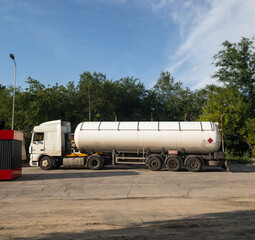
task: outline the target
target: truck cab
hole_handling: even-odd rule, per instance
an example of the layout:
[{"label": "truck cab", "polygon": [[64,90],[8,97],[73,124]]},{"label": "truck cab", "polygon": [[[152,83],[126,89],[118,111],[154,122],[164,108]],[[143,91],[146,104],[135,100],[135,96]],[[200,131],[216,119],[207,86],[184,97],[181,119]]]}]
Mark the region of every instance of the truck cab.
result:
[{"label": "truck cab", "polygon": [[69,122],[65,122],[60,120],[54,120],[56,121],[51,121],[43,123],[38,126],[35,126],[32,132],[32,136],[30,145],[29,149],[30,157],[30,166],[39,166],[43,169],[48,169],[55,168],[59,167],[62,163],[63,156],[71,153],[71,127]]}]

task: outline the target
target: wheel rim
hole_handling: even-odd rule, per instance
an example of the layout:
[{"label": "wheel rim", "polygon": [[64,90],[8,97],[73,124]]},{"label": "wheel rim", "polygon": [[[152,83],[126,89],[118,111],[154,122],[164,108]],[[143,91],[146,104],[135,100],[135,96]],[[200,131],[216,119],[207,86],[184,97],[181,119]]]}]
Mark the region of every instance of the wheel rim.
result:
[{"label": "wheel rim", "polygon": [[192,161],[190,165],[192,169],[194,169],[198,168],[198,163],[196,161]]},{"label": "wheel rim", "polygon": [[176,168],[177,166],[177,162],[174,160],[170,161],[169,164],[170,168]]},{"label": "wheel rim", "polygon": [[155,160],[151,162],[151,166],[154,168],[158,167],[159,165],[158,161],[156,160]]},{"label": "wheel rim", "polygon": [[96,160],[92,160],[91,165],[94,167],[98,166],[98,161]]},{"label": "wheel rim", "polygon": [[151,165],[152,169],[157,169],[160,165],[160,161],[159,161],[155,159],[156,160],[151,161]]},{"label": "wheel rim", "polygon": [[49,165],[49,161],[45,159],[45,160],[42,161],[42,166],[44,167],[48,167]]}]

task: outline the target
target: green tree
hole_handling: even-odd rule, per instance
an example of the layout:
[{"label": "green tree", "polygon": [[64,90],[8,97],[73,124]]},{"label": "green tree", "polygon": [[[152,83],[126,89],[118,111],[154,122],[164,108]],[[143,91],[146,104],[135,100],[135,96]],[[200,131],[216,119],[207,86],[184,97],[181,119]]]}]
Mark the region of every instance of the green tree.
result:
[{"label": "green tree", "polygon": [[123,121],[124,120],[142,120],[149,119],[150,115],[149,113],[146,113],[146,108],[144,108],[145,100],[147,93],[143,84],[138,79],[131,77],[126,77],[114,82],[115,86],[115,92],[116,96],[114,104],[114,111],[118,119]]},{"label": "green tree", "polygon": [[255,64],[255,39],[242,38],[239,43],[232,43],[228,41],[223,42],[222,45],[223,49],[217,53],[214,57],[214,65],[218,68],[213,77],[214,78],[228,86],[237,86],[240,92],[244,97],[246,102],[250,105],[251,115],[255,117]]},{"label": "green tree", "polygon": [[214,89],[216,90],[208,95],[207,105],[203,109],[203,115],[200,116],[199,120],[204,121],[208,121],[219,122],[223,121],[224,133],[226,140],[228,151],[230,153],[233,155],[241,155],[248,150],[252,152],[254,148],[251,136],[250,125],[251,119],[247,118],[249,114],[249,107],[246,102],[245,99],[237,87],[228,86],[226,87],[219,87]]},{"label": "green tree", "polygon": [[223,83],[223,87],[217,87],[212,90],[207,99],[207,106],[203,108],[203,113],[200,119],[220,122],[223,118],[224,133],[227,144],[228,151],[233,154],[237,155],[241,155],[248,151],[255,155],[254,147],[255,145],[255,141],[254,137],[255,133],[254,127],[255,123],[255,88],[255,51],[254,39],[243,38],[237,43],[233,43],[226,41],[222,43],[222,49],[215,55],[213,64],[217,67],[217,70],[213,76],[219,82]]},{"label": "green tree", "polygon": [[104,97],[103,86],[106,80],[106,76],[101,73],[94,72],[93,74],[87,71],[80,75],[80,80],[78,86],[78,94],[80,114],[80,119],[89,121],[87,120],[96,121],[101,120],[101,111],[104,105]]},{"label": "green tree", "polygon": [[202,91],[198,91],[194,92],[188,88],[184,88],[181,82],[175,80],[171,74],[167,71],[168,72],[161,72],[160,76],[157,82],[153,88],[151,94],[154,98],[155,107],[155,115],[158,120],[173,121],[196,120],[201,113],[202,107],[205,103],[205,94],[201,95]]},{"label": "green tree", "polygon": [[11,87],[6,88],[5,86],[1,85],[0,88],[0,127],[2,129],[11,129],[12,107],[12,98],[13,88]]},{"label": "green tree", "polygon": [[166,72],[161,72],[160,76],[157,81],[153,88],[156,94],[157,100],[156,109],[155,111],[159,120],[179,120],[184,116],[180,113],[179,104],[181,99],[180,98],[180,94],[182,91],[182,83],[180,82],[175,82],[175,81],[172,75],[168,71]]}]

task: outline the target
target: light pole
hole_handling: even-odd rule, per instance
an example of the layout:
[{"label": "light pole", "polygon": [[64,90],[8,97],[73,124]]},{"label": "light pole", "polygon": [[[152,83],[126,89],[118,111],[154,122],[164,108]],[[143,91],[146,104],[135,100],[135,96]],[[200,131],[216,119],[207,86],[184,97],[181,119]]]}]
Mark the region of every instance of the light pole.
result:
[{"label": "light pole", "polygon": [[91,101],[90,88],[90,82],[89,85],[88,92],[88,96],[89,110],[89,121],[91,121]]},{"label": "light pole", "polygon": [[225,114],[224,112],[221,116],[221,131],[222,135],[221,133],[222,137],[222,151],[225,152],[224,145],[223,131],[223,118],[225,115]]},{"label": "light pole", "polygon": [[15,58],[13,54],[10,54],[10,58],[12,58],[14,62],[15,69],[14,80],[14,86],[13,99],[12,114],[12,126],[11,130],[15,129],[14,128],[14,114],[15,100],[15,95],[16,81],[16,65]]}]

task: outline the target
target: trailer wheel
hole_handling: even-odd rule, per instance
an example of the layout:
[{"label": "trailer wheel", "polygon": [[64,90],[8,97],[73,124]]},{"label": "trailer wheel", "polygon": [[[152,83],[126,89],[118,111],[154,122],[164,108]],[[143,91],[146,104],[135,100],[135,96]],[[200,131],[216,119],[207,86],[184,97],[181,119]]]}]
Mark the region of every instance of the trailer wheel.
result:
[{"label": "trailer wheel", "polygon": [[150,158],[149,158],[147,162],[147,165],[150,170],[154,171],[158,171],[160,170],[162,166],[162,162],[160,158],[154,156]]},{"label": "trailer wheel", "polygon": [[181,167],[181,162],[179,158],[177,157],[168,157],[170,158],[166,159],[166,166],[169,171],[179,171]]},{"label": "trailer wheel", "polygon": [[202,167],[202,163],[200,159],[196,157],[191,157],[193,158],[188,159],[186,166],[186,167],[188,170],[189,171],[193,172],[197,172],[201,171]]},{"label": "trailer wheel", "polygon": [[51,158],[48,156],[43,156],[40,161],[40,168],[44,170],[49,170],[53,168],[54,166],[53,167],[53,162]]},{"label": "trailer wheel", "polygon": [[103,168],[104,164],[102,157],[97,155],[93,155],[89,157],[87,161],[87,166],[92,170],[98,170],[102,168]]}]

